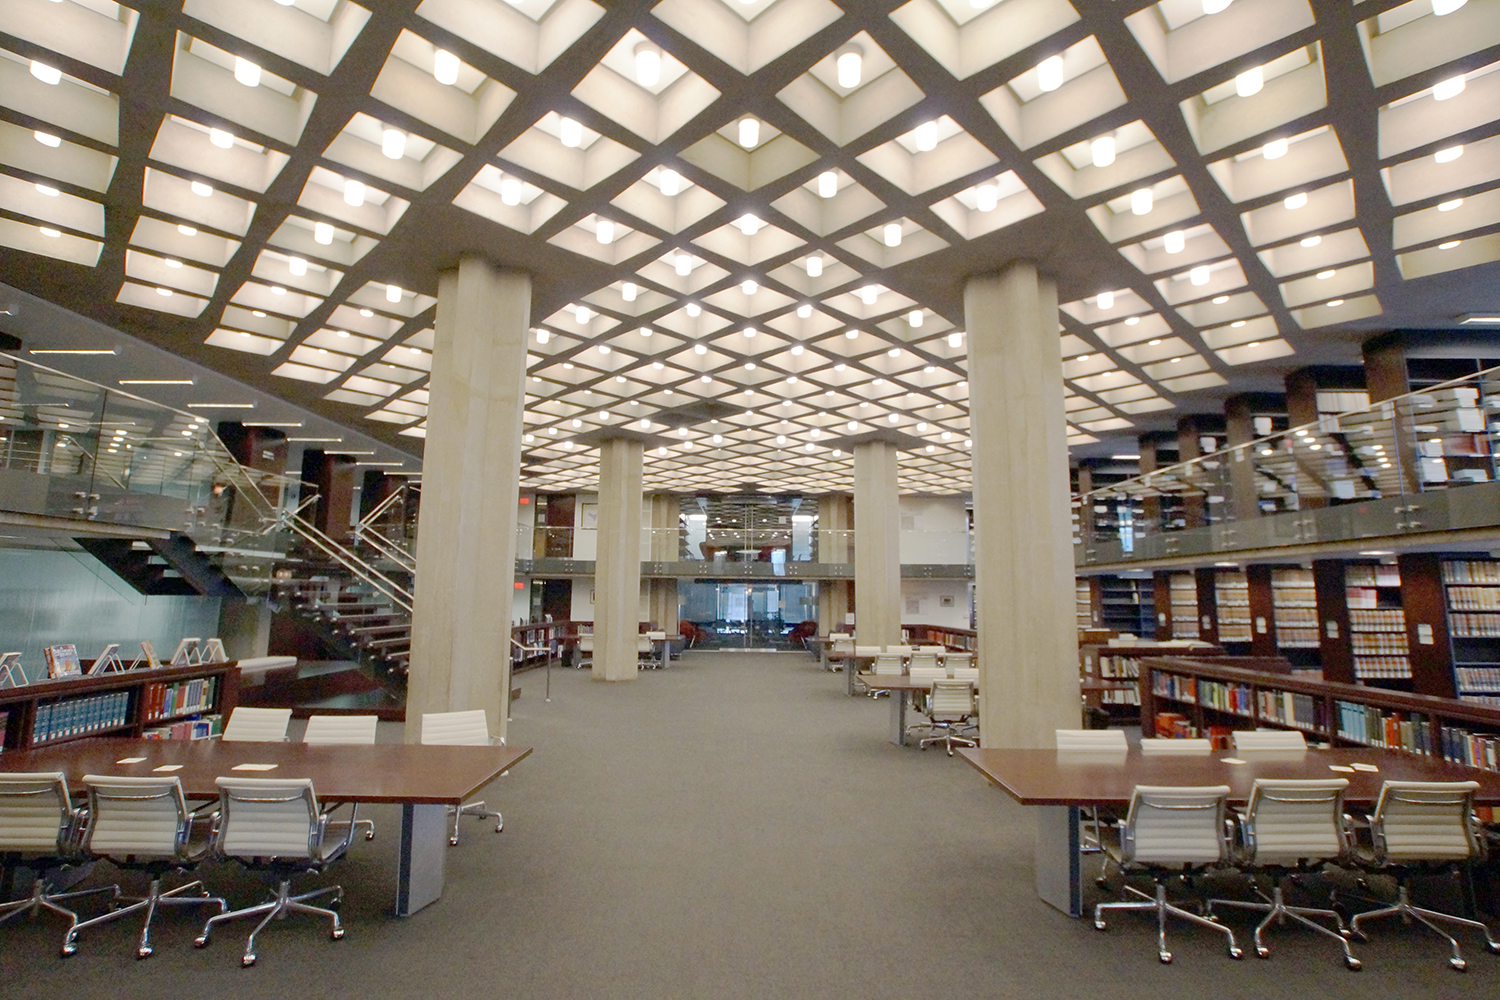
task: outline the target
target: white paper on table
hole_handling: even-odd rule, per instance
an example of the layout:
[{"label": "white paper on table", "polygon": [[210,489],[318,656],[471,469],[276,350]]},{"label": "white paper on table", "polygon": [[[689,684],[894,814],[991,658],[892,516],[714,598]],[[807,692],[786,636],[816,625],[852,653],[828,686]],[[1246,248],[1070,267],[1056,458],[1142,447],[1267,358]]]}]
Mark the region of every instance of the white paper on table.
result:
[{"label": "white paper on table", "polygon": [[181,769],[185,765],[177,764],[160,765],[152,770],[156,772],[174,772]]},{"label": "white paper on table", "polygon": [[277,768],[279,764],[251,763],[243,763],[230,769],[234,771],[269,771]]},{"label": "white paper on table", "polygon": [[1330,770],[1343,773],[1355,773],[1355,768],[1341,765],[1328,765]]},{"label": "white paper on table", "polygon": [[1234,765],[1242,765],[1247,763],[1245,760],[1231,757],[1221,758],[1223,763]]},{"label": "white paper on table", "polygon": [[1376,773],[1380,770],[1377,766],[1366,763],[1351,763],[1350,767],[1357,771]]},{"label": "white paper on table", "polygon": [[117,764],[133,764],[145,761],[148,758],[142,757],[126,757],[116,761]]}]

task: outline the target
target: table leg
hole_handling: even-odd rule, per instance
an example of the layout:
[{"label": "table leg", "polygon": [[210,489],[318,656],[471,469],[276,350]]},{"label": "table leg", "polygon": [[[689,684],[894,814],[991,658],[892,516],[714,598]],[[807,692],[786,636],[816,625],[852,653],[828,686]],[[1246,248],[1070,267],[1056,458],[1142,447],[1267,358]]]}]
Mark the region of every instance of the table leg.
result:
[{"label": "table leg", "polygon": [[890,691],[889,698],[891,705],[891,742],[904,746],[906,742],[906,725],[905,721],[908,699],[908,691],[899,689]]},{"label": "table leg", "polygon": [[825,644],[820,644],[819,649],[819,655],[820,669],[826,671],[830,669],[828,657],[829,647]]},{"label": "table leg", "polygon": [[405,803],[402,808],[402,819],[398,858],[398,876],[395,908],[397,916],[407,916],[436,901],[442,893],[448,840],[448,808],[440,805]]},{"label": "table leg", "polygon": [[1079,826],[1079,811],[1077,807],[1061,806],[1033,806],[1036,817],[1036,839],[1034,851],[1035,880],[1038,894],[1041,899],[1071,917],[1082,916],[1082,898]]}]

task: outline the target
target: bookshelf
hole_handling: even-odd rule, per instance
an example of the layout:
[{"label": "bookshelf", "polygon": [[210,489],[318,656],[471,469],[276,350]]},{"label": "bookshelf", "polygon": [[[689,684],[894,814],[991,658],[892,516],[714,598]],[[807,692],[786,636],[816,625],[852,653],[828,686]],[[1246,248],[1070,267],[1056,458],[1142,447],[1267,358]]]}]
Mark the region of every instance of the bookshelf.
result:
[{"label": "bookshelf", "polygon": [[1080,630],[1098,627],[1099,614],[1095,604],[1095,590],[1092,578],[1086,577],[1075,578],[1075,595],[1077,626]]},{"label": "bookshelf", "polygon": [[1456,694],[1462,701],[1500,707],[1500,561],[1450,558],[1442,560],[1441,569]]},{"label": "bookshelf", "polygon": [[1197,639],[1200,635],[1196,578],[1192,572],[1176,572],[1169,574],[1170,616],[1170,636],[1175,639]]},{"label": "bookshelf", "polygon": [[170,735],[178,725],[204,713],[226,716],[238,702],[239,667],[234,662],[158,668],[44,681],[0,690],[0,730],[2,750],[26,749],[100,735],[127,736]]},{"label": "bookshelf", "polygon": [[1461,700],[1311,679],[1186,658],[1146,657],[1140,661],[1143,729],[1157,730],[1163,720],[1182,719],[1182,729],[1202,733],[1266,727],[1301,730],[1309,741],[1337,746],[1376,746],[1438,757],[1491,770],[1500,770],[1500,708]]},{"label": "bookshelf", "polygon": [[1155,611],[1151,577],[1142,578],[1105,575],[1100,577],[1101,627],[1136,635],[1155,635]]},{"label": "bookshelf", "polygon": [[1089,709],[1105,711],[1112,723],[1129,723],[1139,721],[1141,704],[1139,680],[1141,659],[1150,656],[1178,656],[1186,654],[1204,656],[1221,655],[1223,651],[1218,647],[1189,640],[1175,640],[1170,642],[1112,643],[1082,643],[1079,649],[1080,679],[1083,709],[1086,715]]},{"label": "bookshelf", "polygon": [[1412,676],[1405,613],[1402,602],[1400,567],[1393,564],[1352,563],[1345,566],[1346,599],[1355,679],[1368,681],[1410,680]]},{"label": "bookshelf", "polygon": [[1220,644],[1240,643],[1247,644],[1252,642],[1249,586],[1245,572],[1237,569],[1218,569],[1214,575],[1215,604],[1217,613],[1217,639]]}]

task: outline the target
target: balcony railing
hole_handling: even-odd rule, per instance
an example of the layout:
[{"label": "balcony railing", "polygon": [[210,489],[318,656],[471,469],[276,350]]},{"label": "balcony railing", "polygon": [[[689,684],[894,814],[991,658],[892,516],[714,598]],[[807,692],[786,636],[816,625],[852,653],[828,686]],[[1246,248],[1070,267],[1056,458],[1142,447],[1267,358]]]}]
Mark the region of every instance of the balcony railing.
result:
[{"label": "balcony railing", "polygon": [[1262,548],[1500,526],[1500,493],[1492,447],[1500,432],[1500,366],[1266,436],[1076,496],[1076,561],[1080,564],[1106,564]]}]

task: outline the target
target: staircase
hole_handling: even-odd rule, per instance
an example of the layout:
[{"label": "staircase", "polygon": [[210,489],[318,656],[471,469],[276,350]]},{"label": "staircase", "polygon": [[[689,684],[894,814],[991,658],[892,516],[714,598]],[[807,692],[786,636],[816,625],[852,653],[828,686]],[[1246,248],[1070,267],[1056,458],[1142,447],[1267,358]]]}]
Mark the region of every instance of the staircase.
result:
[{"label": "staircase", "polygon": [[106,565],[142,595],[179,595],[241,598],[245,595],[214,561],[201,552],[189,537],[173,530],[167,539],[138,540],[91,536],[74,538],[75,542]]}]

